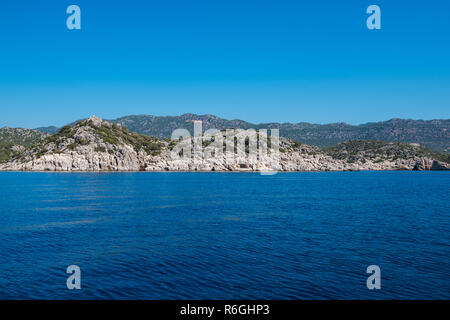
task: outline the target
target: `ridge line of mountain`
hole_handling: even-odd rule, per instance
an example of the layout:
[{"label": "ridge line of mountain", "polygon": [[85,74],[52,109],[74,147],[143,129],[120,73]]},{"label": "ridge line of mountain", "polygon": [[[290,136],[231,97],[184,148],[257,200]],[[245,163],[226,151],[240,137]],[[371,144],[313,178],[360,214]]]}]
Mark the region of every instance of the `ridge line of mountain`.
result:
[{"label": "ridge line of mountain", "polygon": [[[223,120],[228,121],[237,121],[250,124],[254,126],[258,126],[274,124],[283,125],[300,125],[304,124],[314,126],[322,126],[339,125],[343,125],[351,127],[358,127],[370,125],[383,123],[387,123],[399,121],[427,122],[446,121],[450,121],[450,119],[441,118],[437,118],[425,120],[423,119],[401,118],[391,118],[387,120],[375,121],[371,121],[358,124],[352,124],[341,121],[341,122],[318,123],[302,121],[298,122],[261,122],[255,123],[244,120],[238,118],[230,119],[223,118],[212,114],[205,114],[183,113],[183,114],[171,116],[170,115],[162,116],[153,115],[147,114],[132,114],[124,116],[119,117],[115,119],[104,119],[111,122],[118,121],[125,118],[132,117],[141,117],[164,118],[179,118],[187,116],[204,117],[212,117]],[[34,130],[43,132],[48,133],[48,131],[55,132],[61,128],[63,128],[54,125],[44,126],[32,128],[20,127],[16,128],[21,128]],[[83,118],[70,123],[72,125],[78,122],[88,119],[89,118]],[[13,128],[8,126],[0,128],[0,129],[9,128]]]}]

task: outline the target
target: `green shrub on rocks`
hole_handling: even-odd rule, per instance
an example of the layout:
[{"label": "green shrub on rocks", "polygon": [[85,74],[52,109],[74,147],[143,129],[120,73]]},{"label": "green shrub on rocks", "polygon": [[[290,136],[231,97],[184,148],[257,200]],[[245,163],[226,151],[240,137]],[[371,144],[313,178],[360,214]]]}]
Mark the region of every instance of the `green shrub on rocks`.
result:
[{"label": "green shrub on rocks", "polygon": [[103,142],[115,145],[118,145],[122,143],[127,144],[133,147],[136,152],[143,150],[149,155],[155,156],[161,153],[162,147],[162,143],[156,138],[131,132],[124,127],[116,124],[113,124],[110,126],[103,124],[99,126],[94,125],[93,123],[88,121],[88,125],[93,129],[94,133],[98,135],[103,141]]}]

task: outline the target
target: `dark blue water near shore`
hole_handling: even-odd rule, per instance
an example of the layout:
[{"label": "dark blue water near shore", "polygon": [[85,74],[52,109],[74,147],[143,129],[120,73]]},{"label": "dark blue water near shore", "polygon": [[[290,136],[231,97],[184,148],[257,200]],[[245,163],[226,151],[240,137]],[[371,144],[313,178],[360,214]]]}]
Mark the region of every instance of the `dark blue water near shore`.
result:
[{"label": "dark blue water near shore", "polygon": [[[443,172],[347,172],[343,173],[281,173],[274,176],[262,176],[258,174],[192,173],[122,173],[118,174],[0,173],[0,299],[104,299],[363,299],[397,298],[411,299],[450,299],[450,174]],[[82,290],[66,289],[66,267],[73,264],[81,266]],[[366,267],[373,264],[381,266],[381,290],[371,291],[366,288]]]}]

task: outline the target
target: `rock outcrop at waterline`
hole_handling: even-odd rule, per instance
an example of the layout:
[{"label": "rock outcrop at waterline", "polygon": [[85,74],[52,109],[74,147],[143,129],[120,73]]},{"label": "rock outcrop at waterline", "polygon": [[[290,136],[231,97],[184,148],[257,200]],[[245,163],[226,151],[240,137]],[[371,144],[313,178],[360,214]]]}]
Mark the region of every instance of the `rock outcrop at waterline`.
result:
[{"label": "rock outcrop at waterline", "polygon": [[439,162],[439,161],[428,159],[424,159],[417,161],[413,169],[414,170],[424,171],[429,170],[449,170],[449,168],[448,164]]},{"label": "rock outcrop at waterline", "polygon": [[[131,132],[121,125],[111,123],[94,116],[71,127],[67,126],[62,128],[59,132],[24,150],[20,150],[10,161],[0,164],[0,170],[19,171],[192,171],[268,171],[267,161],[250,161],[245,156],[228,163],[224,156],[201,160],[185,159],[173,159],[171,152],[178,142],[167,139],[161,140]],[[280,138],[280,147],[278,171],[347,171],[370,170],[450,170],[448,156],[416,146],[398,143],[388,143],[376,141],[351,141],[327,149],[323,149]]]}]

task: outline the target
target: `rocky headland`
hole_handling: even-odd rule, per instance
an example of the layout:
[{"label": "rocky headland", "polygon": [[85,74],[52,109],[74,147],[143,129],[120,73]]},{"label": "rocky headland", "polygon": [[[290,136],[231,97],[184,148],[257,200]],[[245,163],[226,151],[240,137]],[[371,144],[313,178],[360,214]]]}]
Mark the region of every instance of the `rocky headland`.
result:
[{"label": "rocky headland", "polygon": [[[121,125],[93,116],[86,120],[81,121],[72,126],[65,126],[54,135],[44,135],[31,145],[11,147],[11,155],[0,163],[0,171],[86,171],[90,172],[107,171],[264,171],[268,169],[261,161],[252,161],[245,157],[235,157],[234,161],[226,161],[225,157],[215,157],[208,159],[180,159],[172,157],[172,150],[179,142],[167,138],[161,139],[133,132]],[[416,144],[367,140],[344,142],[328,148],[320,148],[280,137],[278,171],[348,171],[371,170],[450,170],[450,156],[424,148]]]}]

